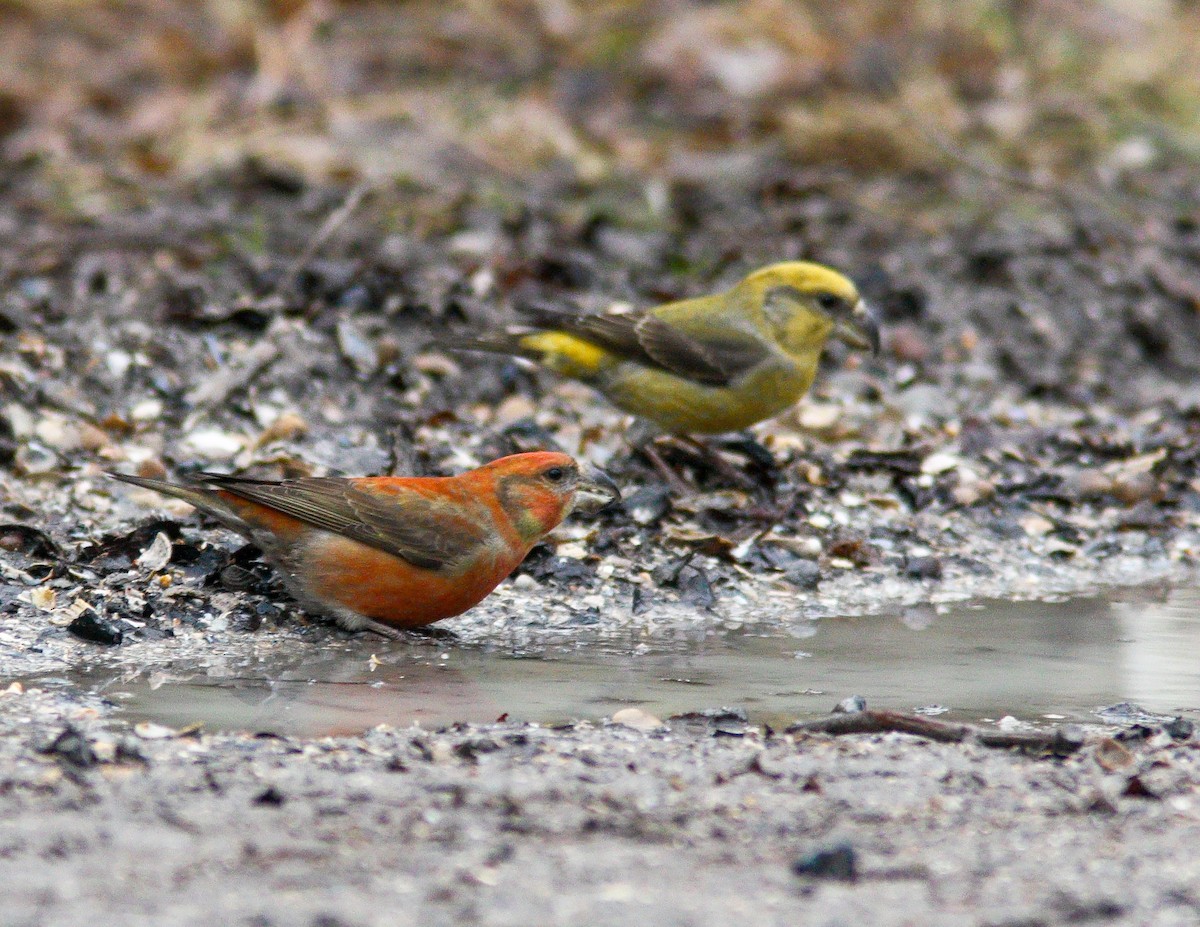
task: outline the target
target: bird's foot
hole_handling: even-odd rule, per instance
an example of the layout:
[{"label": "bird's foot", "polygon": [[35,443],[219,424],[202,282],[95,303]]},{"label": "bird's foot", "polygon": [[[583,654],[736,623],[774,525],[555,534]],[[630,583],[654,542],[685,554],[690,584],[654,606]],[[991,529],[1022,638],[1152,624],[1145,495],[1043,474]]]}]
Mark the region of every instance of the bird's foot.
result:
[{"label": "bird's foot", "polygon": [[377,634],[392,640],[403,641],[408,639],[405,633],[398,629],[372,619],[362,619],[354,631],[369,631]]},{"label": "bird's foot", "polygon": [[453,642],[459,640],[459,636],[451,629],[428,626],[409,628],[396,628],[372,619],[364,619],[355,630],[371,632],[392,640],[410,642],[431,641]]},{"label": "bird's foot", "polygon": [[429,626],[424,626],[407,629],[405,633],[411,637],[444,642],[456,642],[460,640],[460,635],[450,629],[441,627]]},{"label": "bird's foot", "polygon": [[690,450],[718,475],[726,483],[753,491],[761,490],[762,486],[745,469],[737,467],[724,456],[718,448],[690,437],[676,437],[679,443]]},{"label": "bird's foot", "polygon": [[[735,436],[716,444],[704,442],[688,436],[639,435],[636,424],[627,439],[633,451],[643,457],[663,479],[675,495],[689,495],[701,490],[701,484],[706,472],[715,476],[722,484],[747,490],[769,501],[773,498],[778,465],[770,451],[748,434]],[[683,458],[683,466],[688,467],[695,475],[685,474],[678,463],[671,463],[663,454],[664,448],[672,451],[672,457]],[[746,459],[746,465],[740,468],[723,453],[723,448]]]}]

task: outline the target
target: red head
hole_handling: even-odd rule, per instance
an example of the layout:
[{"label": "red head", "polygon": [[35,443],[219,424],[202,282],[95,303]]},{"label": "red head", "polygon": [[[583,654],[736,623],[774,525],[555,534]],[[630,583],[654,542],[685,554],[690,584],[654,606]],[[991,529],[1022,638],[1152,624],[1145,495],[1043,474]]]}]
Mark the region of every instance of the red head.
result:
[{"label": "red head", "polygon": [[507,456],[491,462],[473,471],[472,475],[490,482],[502,507],[523,539],[532,545],[556,526],[576,507],[595,511],[618,500],[621,493],[608,477],[593,467],[583,468],[571,457],[563,453],[540,451]]}]

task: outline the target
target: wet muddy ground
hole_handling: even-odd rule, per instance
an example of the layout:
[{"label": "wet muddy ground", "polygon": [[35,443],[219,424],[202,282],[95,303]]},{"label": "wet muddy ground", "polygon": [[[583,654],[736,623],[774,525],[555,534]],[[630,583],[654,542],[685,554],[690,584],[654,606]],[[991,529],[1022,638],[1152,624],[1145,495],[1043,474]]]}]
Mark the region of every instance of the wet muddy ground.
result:
[{"label": "wet muddy ground", "polygon": [[621,635],[582,626],[545,636],[537,646],[491,638],[395,643],[365,638],[309,643],[294,638],[241,651],[218,650],[200,657],[177,653],[171,662],[98,661],[24,678],[24,685],[65,694],[81,690],[101,698],[112,718],[124,721],[313,737],[355,733],[382,724],[396,727],[494,721],[497,717],[551,725],[607,717],[632,706],[662,719],[704,707],[733,706],[750,722],[782,729],[799,719],[820,716],[846,691],[861,694],[873,708],[913,710],[922,715],[969,722],[1000,719],[1017,730],[1053,722],[1097,723],[1130,720],[1125,705],[1140,705],[1145,712],[1196,718],[1200,674],[1191,655],[1200,641],[1200,611],[1194,591],[1145,588],[1056,601],[982,602],[943,607],[915,606],[882,614],[726,630],[706,626]]},{"label": "wet muddy ground", "polygon": [[[0,697],[3,906],[10,924],[64,924],[99,915],[129,923],[353,924],[584,923],[1193,924],[1200,915],[1192,847],[1198,835],[1196,740],[1163,732],[1162,723],[1200,708],[1189,666],[1168,691],[1104,685],[1084,696],[1098,645],[1121,678],[1138,652],[1152,681],[1163,664],[1108,612],[1104,628],[1042,598],[1154,581],[1159,590],[1130,595],[1135,622],[1193,576],[1198,536],[1191,316],[1113,241],[1075,252],[1081,227],[998,237],[963,227],[924,237],[810,188],[785,195],[753,187],[732,200],[721,228],[632,235],[620,260],[549,206],[513,224],[483,215],[464,220],[486,247],[460,236],[379,235],[367,219],[303,272],[298,296],[275,298],[278,275],[343,193],[277,190],[234,176],[139,219],[151,248],[18,212],[10,233],[4,371],[7,459],[1,640],[6,677],[22,681]],[[629,498],[620,511],[565,526],[496,596],[450,625],[459,640],[401,645],[353,639],[299,613],[238,541],[153,497],[106,482],[102,470],[254,466],[264,473],[449,472],[506,451],[554,443],[609,468]],[[445,357],[424,344],[439,333],[504,318],[514,283],[585,304],[697,292],[768,258],[797,254],[868,270],[893,324],[881,359],[836,358],[799,413],[764,427],[727,453],[751,478],[731,487],[681,451],[667,451],[699,490],[672,497],[621,439],[624,421],[581,390],[506,364]],[[821,713],[852,693],[893,708],[950,708],[959,720],[1056,725],[1057,715],[1089,723],[1087,747],[1066,758],[931,741],[905,734],[783,735],[784,721]],[[1040,669],[993,642],[956,665],[954,603],[993,597],[1019,600],[988,633],[1017,648],[1049,628]],[[975,703],[934,671],[942,659],[979,681],[1031,674],[1027,692]],[[266,259],[244,263],[211,244],[212,229],[238,235],[267,215],[274,242]],[[732,634],[790,652],[787,684],[745,685],[765,663],[723,643]],[[712,635],[711,664],[629,671],[630,661]],[[728,254],[727,270],[663,272],[680,248]],[[671,720],[660,730],[656,718],[731,704],[754,721]],[[178,682],[198,678],[235,697],[234,713]],[[248,668],[271,680],[299,661],[303,685],[238,681]],[[1100,717],[1095,709],[1129,696],[1154,713]],[[471,674],[507,654],[500,694]],[[1156,354],[1121,327],[1146,305],[1145,318]],[[1196,261],[1195,232],[1177,230],[1171,249]],[[229,183],[247,183],[254,212],[225,200]],[[285,723],[316,692],[318,722]],[[1087,304],[1105,313],[1101,337],[1076,315]],[[206,215],[204,232],[175,229],[178,213]],[[718,677],[714,691],[681,682],[700,670]],[[888,698],[888,687],[914,676],[923,684]],[[511,660],[561,650],[578,660]],[[602,722],[624,708],[634,728]],[[1064,682],[1041,699],[1037,679]]]},{"label": "wet muddy ground", "polygon": [[[317,43],[339,65],[329,86],[278,59],[248,68],[246,47],[189,7],[153,3],[59,28],[17,3],[0,36],[0,788],[0,906],[5,924],[529,924],[1193,925],[1200,920],[1195,654],[1200,516],[1200,193],[1193,164],[1169,144],[1143,162],[1093,141],[1103,183],[1073,175],[1051,190],[935,154],[874,100],[839,129],[755,95],[744,58],[724,58],[715,85],[692,58],[580,40],[598,59],[627,54],[626,70],[575,59],[563,72],[513,53],[532,34],[552,63],[560,27],[525,31],[497,12],[484,41],[420,11],[394,35],[389,12],[364,3],[331,24],[260,25],[259,49]],[[562,526],[486,603],[446,625],[456,637],[399,643],[351,637],[297,611],[250,548],[164,499],[106,480],[106,469],[181,476],[195,469],[239,469],[265,475],[455,472],[510,451],[556,446],[608,469],[627,496],[617,510]],[[594,310],[712,292],[766,262],[803,257],[845,269],[885,318],[884,352],[875,359],[832,349],[814,391],[791,414],[715,445],[742,478],[733,482],[681,445],[661,450],[696,491],[675,493],[624,439],[629,422],[582,388],[504,361],[442,353],[438,337],[511,322],[529,301]],[[1079,750],[1003,749],[897,733],[785,733],[855,694],[869,704],[1031,735],[1081,723]],[[877,62],[868,43],[802,85],[779,84],[824,119],[846,103],[806,97],[827,84],[852,97]],[[965,33],[940,36],[943,60],[964,63],[967,110],[1006,85]],[[1071,84],[1043,80],[1063,93],[1052,118],[1021,123],[1019,150],[1036,167],[1070,114]],[[670,37],[711,17],[661,15],[648,3],[637,31],[666,50],[716,45]],[[478,82],[469,93],[412,87],[445,77]],[[146,33],[136,54],[113,37]]]}]

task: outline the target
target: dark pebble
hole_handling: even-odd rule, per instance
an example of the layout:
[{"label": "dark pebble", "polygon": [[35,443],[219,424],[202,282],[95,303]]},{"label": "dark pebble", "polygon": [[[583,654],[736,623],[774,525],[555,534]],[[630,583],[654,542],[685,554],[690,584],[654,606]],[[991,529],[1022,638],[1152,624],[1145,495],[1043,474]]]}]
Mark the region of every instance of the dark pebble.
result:
[{"label": "dark pebble", "polygon": [[807,590],[813,590],[817,588],[821,579],[821,570],[819,565],[816,561],[802,560],[797,562],[785,572],[784,579],[790,584],[800,589]]},{"label": "dark pebble", "polygon": [[43,531],[23,524],[0,524],[0,549],[11,552],[20,553],[33,558],[60,560],[63,554],[57,544]]},{"label": "dark pebble", "polygon": [[683,602],[701,608],[708,609],[716,604],[716,596],[706,575],[702,570],[688,566],[681,574],[677,585]]},{"label": "dark pebble", "polygon": [[547,544],[539,544],[533,548],[519,568],[518,572],[526,574],[540,583],[550,582],[567,585],[579,582],[585,582],[594,576],[594,567],[581,561],[557,556]]},{"label": "dark pebble", "polygon": [[668,720],[675,724],[681,724],[714,737],[745,737],[751,729],[746,711],[740,708],[722,707],[672,715]]},{"label": "dark pebble", "polygon": [[173,632],[169,629],[164,629],[147,626],[141,628],[137,628],[132,631],[132,636],[135,640],[142,641],[156,641],[169,639],[174,637]]},{"label": "dark pebble", "polygon": [[1056,729],[1051,746],[1051,752],[1058,756],[1069,756],[1082,748],[1087,740],[1083,727],[1076,725],[1063,725]]},{"label": "dark pebble", "polygon": [[1176,740],[1189,740],[1193,735],[1195,730],[1195,726],[1193,722],[1180,716],[1178,716],[1164,725],[1163,729],[1169,736]]},{"label": "dark pebble", "polygon": [[582,561],[569,558],[554,556],[542,560],[527,571],[539,582],[553,581],[562,584],[569,584],[589,580],[593,575],[593,568]]},{"label": "dark pebble", "polygon": [[1159,793],[1153,789],[1138,775],[1133,775],[1127,782],[1122,792],[1122,796],[1157,800],[1161,797]]},{"label": "dark pebble", "polygon": [[273,785],[268,787],[261,792],[253,799],[253,803],[257,805],[276,807],[282,806],[286,800],[285,796]]},{"label": "dark pebble", "polygon": [[81,639],[102,645],[113,646],[119,645],[123,642],[124,636],[122,631],[110,622],[91,611],[86,611],[73,620],[67,627],[68,632]]},{"label": "dark pebble", "polygon": [[1025,538],[1025,532],[1022,526],[1015,519],[1005,517],[993,519],[985,526],[995,535],[1000,538],[1010,540]]},{"label": "dark pebble", "polygon": [[850,844],[840,844],[826,849],[820,850],[793,862],[793,872],[797,875],[820,879],[825,879],[849,882],[855,881],[857,877],[857,853]]},{"label": "dark pebble", "polygon": [[748,714],[744,708],[723,706],[715,708],[711,708],[671,715],[668,720],[682,720],[686,721],[699,720],[714,722],[730,722],[747,723],[749,719]]},{"label": "dark pebble", "polygon": [[657,523],[671,509],[671,489],[664,484],[653,484],[638,489],[620,504],[633,521],[640,525],[647,526]]},{"label": "dark pebble", "polygon": [[994,574],[993,568],[981,561],[976,559],[960,555],[953,555],[950,559],[955,566],[973,575],[980,576],[990,576]]},{"label": "dark pebble", "polygon": [[478,755],[497,751],[501,749],[501,744],[490,738],[482,737],[464,741],[454,746],[453,753],[469,761],[475,761]]},{"label": "dark pebble", "polygon": [[69,724],[52,741],[40,748],[40,752],[53,755],[72,766],[81,769],[91,767],[97,763],[97,758],[90,745],[82,733]]},{"label": "dark pebble", "polygon": [[233,616],[231,623],[232,629],[240,633],[253,633],[259,630],[262,625],[262,615],[256,609],[252,611],[240,610]]},{"label": "dark pebble", "polygon": [[1144,724],[1134,724],[1124,730],[1118,732],[1114,735],[1114,739],[1120,742],[1139,743],[1148,740],[1156,734],[1156,728]]},{"label": "dark pebble", "polygon": [[908,577],[920,580],[940,580],[943,575],[943,565],[939,558],[929,556],[911,557],[906,560],[903,573]]},{"label": "dark pebble", "polygon": [[230,564],[219,572],[219,581],[222,587],[232,592],[244,592],[253,590],[259,583],[259,576],[254,572],[236,564]]}]

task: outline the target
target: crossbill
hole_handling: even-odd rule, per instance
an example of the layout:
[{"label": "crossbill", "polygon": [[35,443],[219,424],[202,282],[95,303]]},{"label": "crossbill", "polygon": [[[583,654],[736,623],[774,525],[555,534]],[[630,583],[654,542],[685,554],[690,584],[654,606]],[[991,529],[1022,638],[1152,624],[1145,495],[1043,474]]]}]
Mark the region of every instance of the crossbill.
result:
[{"label": "crossbill", "polygon": [[257,545],[281,575],[289,591],[306,610],[331,617],[345,630],[369,630],[395,639],[399,630],[416,628],[459,614],[480,602],[521,563],[532,547],[574,510],[594,512],[620,498],[617,488],[607,476],[593,468],[582,469],[569,455],[553,452],[534,452],[507,456],[460,475],[448,477],[303,478],[273,482],[219,474],[199,474],[195,488],[113,472],[113,478],[184,500]]},{"label": "crossbill", "polygon": [[540,308],[531,310],[534,327],[488,336],[450,341],[451,348],[509,354],[529,359],[559,374],[591,385],[618,407],[673,435],[715,434],[743,429],[790,409],[810,387],[826,344],[831,335],[857,348],[878,351],[880,327],[850,279],[826,266],[791,260],[754,271],[726,292],[664,304],[638,313],[578,315]]}]

